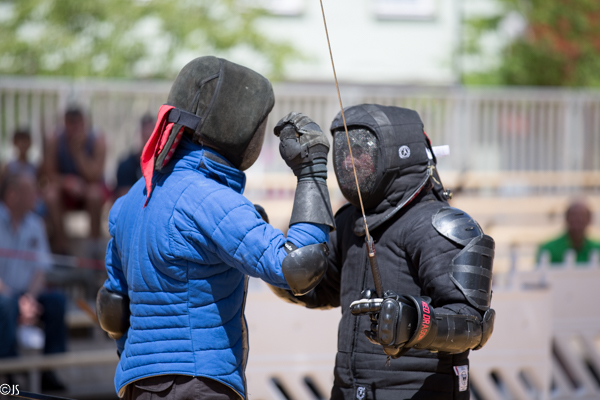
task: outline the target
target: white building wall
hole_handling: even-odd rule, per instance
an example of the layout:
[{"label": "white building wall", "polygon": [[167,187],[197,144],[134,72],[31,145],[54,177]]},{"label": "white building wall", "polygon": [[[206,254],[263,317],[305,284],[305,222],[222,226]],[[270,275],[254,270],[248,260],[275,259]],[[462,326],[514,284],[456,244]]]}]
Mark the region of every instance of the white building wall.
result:
[{"label": "white building wall", "polygon": [[[368,83],[448,85],[456,83],[458,74],[455,68],[454,56],[460,34],[461,0],[323,0],[337,73],[340,81]],[[291,62],[287,66],[285,79],[293,81],[333,81],[332,73],[319,0],[274,0],[273,9],[283,14],[291,14],[263,18],[260,23],[261,29],[272,37],[288,41],[294,45],[305,59]]]}]

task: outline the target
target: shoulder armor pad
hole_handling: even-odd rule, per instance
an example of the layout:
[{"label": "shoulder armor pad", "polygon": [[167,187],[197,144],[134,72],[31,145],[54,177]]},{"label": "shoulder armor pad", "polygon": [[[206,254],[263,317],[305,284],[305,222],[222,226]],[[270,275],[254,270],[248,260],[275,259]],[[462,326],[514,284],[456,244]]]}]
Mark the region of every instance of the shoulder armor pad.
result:
[{"label": "shoulder armor pad", "polygon": [[466,213],[464,211],[451,207],[443,207],[432,217],[432,223],[435,229],[442,235],[456,243],[465,246],[471,242],[475,238],[483,235],[483,231],[477,222]]}]

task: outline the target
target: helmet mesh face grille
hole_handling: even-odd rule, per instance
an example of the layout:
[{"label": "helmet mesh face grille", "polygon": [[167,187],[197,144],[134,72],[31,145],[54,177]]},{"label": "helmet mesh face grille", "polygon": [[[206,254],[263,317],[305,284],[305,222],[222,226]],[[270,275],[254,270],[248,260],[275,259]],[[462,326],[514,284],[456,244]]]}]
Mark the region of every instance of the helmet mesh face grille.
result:
[{"label": "helmet mesh face grille", "polygon": [[[379,159],[379,143],[377,138],[371,131],[361,128],[348,131],[358,182],[363,199],[368,197],[369,193],[375,188],[378,175],[376,169]],[[339,130],[334,133],[334,149],[333,154],[334,168],[340,189],[347,200],[354,205],[359,206],[359,201],[351,158],[345,131]]]}]

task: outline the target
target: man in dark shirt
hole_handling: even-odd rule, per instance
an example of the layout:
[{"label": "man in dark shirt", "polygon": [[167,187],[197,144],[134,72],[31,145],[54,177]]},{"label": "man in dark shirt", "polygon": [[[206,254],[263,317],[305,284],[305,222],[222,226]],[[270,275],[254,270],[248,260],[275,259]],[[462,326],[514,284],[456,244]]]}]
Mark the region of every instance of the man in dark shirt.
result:
[{"label": "man in dark shirt", "polygon": [[95,241],[100,237],[100,223],[102,207],[109,195],[103,180],[106,146],[104,138],[87,127],[83,112],[78,108],[70,108],[65,112],[64,121],[64,127],[48,140],[43,169],[41,173],[45,178],[44,196],[48,209],[48,214],[52,235],[52,247],[55,252],[67,252],[67,239],[63,225],[63,215],[65,210],[86,210],[90,217],[90,238]]},{"label": "man in dark shirt", "polygon": [[121,161],[117,170],[117,183],[114,193],[116,197],[120,197],[128,192],[131,187],[142,177],[142,172],[140,162],[141,150],[150,137],[153,131],[155,123],[155,119],[151,115],[147,114],[140,119],[140,135],[141,145],[139,149],[129,154],[129,156]]}]

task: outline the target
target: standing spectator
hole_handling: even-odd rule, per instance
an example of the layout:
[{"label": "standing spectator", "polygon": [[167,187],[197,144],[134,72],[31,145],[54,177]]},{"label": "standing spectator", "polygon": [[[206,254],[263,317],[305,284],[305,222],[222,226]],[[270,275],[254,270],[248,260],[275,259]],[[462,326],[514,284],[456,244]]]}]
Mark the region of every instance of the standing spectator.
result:
[{"label": "standing spectator", "polygon": [[7,163],[5,172],[7,175],[16,173],[23,171],[28,173],[35,177],[37,176],[37,167],[28,160],[28,153],[32,143],[30,131],[26,128],[20,128],[15,131],[13,135],[13,144],[16,150],[16,159],[12,160]]},{"label": "standing spectator", "polygon": [[[45,274],[51,265],[47,240],[42,219],[32,212],[36,198],[36,179],[28,173],[21,171],[14,174],[7,174],[0,189],[0,318],[0,358],[17,356],[17,347],[16,334],[18,325],[35,325],[42,321],[44,325],[45,335],[44,354],[65,352],[66,348],[66,329],[64,321],[65,307],[65,297],[59,293],[44,292],[45,282]],[[64,386],[50,370],[42,373],[42,390],[63,390]]]},{"label": "standing spectator", "polygon": [[565,213],[566,231],[556,238],[540,245],[537,258],[539,263],[542,253],[548,252],[550,256],[550,263],[562,263],[568,250],[574,250],[576,254],[575,259],[577,263],[584,263],[589,262],[592,251],[600,251],[600,242],[590,239],[587,235],[586,231],[592,220],[592,213],[589,207],[583,199],[578,199],[571,202]]},{"label": "standing spectator", "polygon": [[108,196],[108,192],[103,180],[103,173],[106,149],[104,138],[86,127],[86,122],[82,111],[78,108],[71,108],[66,111],[64,118],[64,128],[58,131],[56,135],[49,139],[43,173],[47,175],[48,181],[44,192],[49,214],[54,250],[63,253],[67,252],[67,240],[63,224],[64,210],[86,210],[90,217],[90,237],[96,241],[100,236],[100,223],[102,207]]},{"label": "standing spectator", "polygon": [[140,119],[140,135],[141,145],[139,149],[133,152],[125,159],[120,162],[117,171],[117,185],[115,189],[115,196],[120,197],[126,194],[129,190],[142,176],[141,163],[140,165],[141,150],[150,137],[153,131],[155,123],[155,119],[151,115],[147,114]]}]

